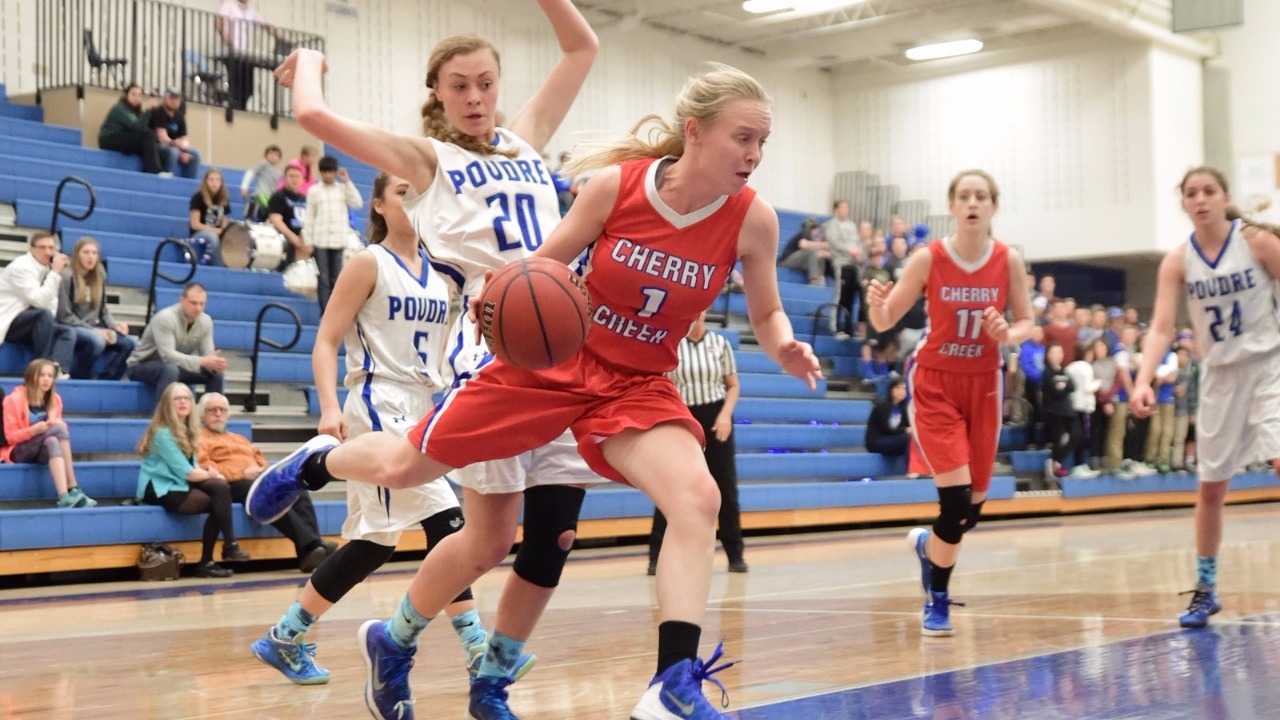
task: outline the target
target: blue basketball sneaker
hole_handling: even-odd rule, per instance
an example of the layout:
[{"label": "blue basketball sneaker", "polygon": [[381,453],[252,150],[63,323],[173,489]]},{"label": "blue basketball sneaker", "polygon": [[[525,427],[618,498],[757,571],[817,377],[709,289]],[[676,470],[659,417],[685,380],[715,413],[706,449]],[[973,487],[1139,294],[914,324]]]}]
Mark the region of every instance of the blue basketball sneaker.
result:
[{"label": "blue basketball sneaker", "polygon": [[1203,584],[1198,584],[1195,590],[1181,593],[1181,595],[1192,594],[1192,598],[1186,612],[1179,617],[1180,627],[1195,629],[1206,627],[1210,616],[1219,612],[1221,608],[1216,592],[1212,586]]},{"label": "blue basketball sneaker", "polygon": [[[486,651],[488,646],[487,642],[471,646],[467,650],[468,657],[467,662],[467,669],[472,682],[476,680]],[[515,683],[524,677],[537,664],[537,655],[529,653],[522,653],[519,658],[511,682]]]},{"label": "blue basketball sneaker", "polygon": [[727,691],[722,683],[712,675],[736,664],[731,662],[718,666],[713,665],[723,655],[723,642],[717,646],[709,661],[703,662],[699,659],[679,661],[655,677],[635,708],[631,712],[630,720],[725,720],[727,717],[714,708],[702,692],[702,681],[709,680],[722,691],[722,706],[728,706]]},{"label": "blue basketball sneaker", "polygon": [[922,612],[922,634],[931,637],[948,637],[954,635],[954,630],[949,619],[949,610],[951,605],[965,606],[963,602],[953,601],[947,592],[931,592]]},{"label": "blue basketball sneaker", "polygon": [[908,535],[908,542],[915,553],[920,564],[921,578],[922,585],[926,599],[931,595],[931,564],[927,554],[928,540],[931,534],[929,529],[918,527],[912,529]]},{"label": "blue basketball sneaker", "polygon": [[254,655],[262,662],[277,669],[294,683],[301,685],[315,685],[327,683],[331,677],[328,670],[314,663],[316,645],[276,639],[273,629],[268,629],[264,635],[252,644],[251,648]]},{"label": "blue basketball sneaker", "polygon": [[299,482],[298,478],[304,462],[313,455],[341,444],[338,439],[329,435],[320,435],[313,438],[297,450],[266,469],[254,480],[244,503],[246,512],[255,520],[266,525],[274,522],[287,513],[305,489]]},{"label": "blue basketball sneaker", "polygon": [[391,640],[386,631],[386,622],[371,620],[363,624],[359,630],[358,635],[367,668],[365,699],[367,707],[375,718],[382,720],[413,720],[414,716],[412,696],[409,681],[409,673],[414,663],[414,650],[403,650]]},{"label": "blue basketball sneaker", "polygon": [[476,677],[472,680],[470,690],[469,717],[475,720],[520,720],[511,710],[507,704],[508,696],[507,687],[516,681],[512,678],[496,678],[495,677]]}]

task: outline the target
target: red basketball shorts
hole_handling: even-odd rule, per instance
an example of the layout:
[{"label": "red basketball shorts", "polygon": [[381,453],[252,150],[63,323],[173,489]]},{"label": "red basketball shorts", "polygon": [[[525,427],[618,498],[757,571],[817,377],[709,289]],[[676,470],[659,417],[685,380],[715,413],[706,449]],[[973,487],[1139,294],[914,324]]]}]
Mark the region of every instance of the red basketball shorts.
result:
[{"label": "red basketball shorts", "polygon": [[495,359],[477,370],[473,377],[460,379],[440,403],[410,432],[408,439],[431,458],[459,469],[477,462],[513,457],[551,442],[569,428],[577,440],[578,450],[592,470],[610,480],[626,483],[626,479],[605,460],[600,444],[612,436],[629,429],[645,430],[665,422],[679,422],[705,445],[704,431],[691,415],[669,378],[660,374],[639,374],[604,363],[584,351],[563,365],[534,373]]},{"label": "red basketball shorts", "polygon": [[968,466],[974,492],[985,492],[989,487],[998,445],[1003,413],[1003,370],[978,373],[956,373],[927,368],[912,363],[907,372],[909,408],[915,441],[923,459],[935,475]]}]

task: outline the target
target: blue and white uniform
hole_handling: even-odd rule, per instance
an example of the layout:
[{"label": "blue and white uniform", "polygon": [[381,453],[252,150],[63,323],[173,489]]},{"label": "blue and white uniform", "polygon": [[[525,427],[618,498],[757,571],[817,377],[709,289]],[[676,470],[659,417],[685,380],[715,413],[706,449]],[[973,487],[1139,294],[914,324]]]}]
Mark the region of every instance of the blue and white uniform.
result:
[{"label": "blue and white uniform", "polygon": [[[347,371],[343,382],[349,391],[343,410],[350,438],[382,429],[403,436],[432,408],[432,394],[444,386],[439,363],[448,337],[451,287],[433,268],[425,252],[419,248],[423,270],[415,276],[397,255],[380,245],[372,245],[361,252],[372,254],[377,263],[377,278],[370,297],[363,303],[345,337]],[[347,482],[348,513],[341,532],[345,539],[361,539],[387,546],[396,546],[402,531],[419,526],[422,519],[459,505],[455,492],[443,478],[424,485],[405,489],[389,489],[362,482]]]},{"label": "blue and white uniform", "polygon": [[1227,480],[1241,466],[1258,459],[1280,458],[1280,352],[1280,310],[1277,306],[1276,282],[1253,255],[1237,220],[1217,257],[1210,262],[1192,235],[1184,250],[1187,301],[1201,358],[1200,402],[1196,423],[1199,477],[1203,481]]},{"label": "blue and white uniform", "polygon": [[[483,155],[429,137],[439,162],[432,185],[419,196],[411,190],[403,205],[438,269],[458,287],[465,300],[482,291],[485,272],[530,256],[549,236],[561,217],[551,172],[535,149],[505,128],[496,129],[497,148],[515,150],[515,156]],[[604,482],[579,455],[572,434],[567,431],[549,445],[512,458],[476,464],[450,472],[448,479],[483,493],[514,493],[539,484],[587,484]],[[451,328],[442,373],[446,384],[470,377],[489,354],[482,341],[476,345],[474,325],[463,312]]]}]

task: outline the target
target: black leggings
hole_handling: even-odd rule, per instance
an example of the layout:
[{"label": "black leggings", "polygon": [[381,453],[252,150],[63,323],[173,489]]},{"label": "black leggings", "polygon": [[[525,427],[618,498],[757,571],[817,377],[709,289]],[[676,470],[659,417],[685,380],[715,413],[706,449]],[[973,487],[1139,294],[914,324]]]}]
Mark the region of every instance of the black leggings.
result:
[{"label": "black leggings", "polygon": [[157,174],[164,169],[160,160],[158,142],[154,131],[149,129],[139,129],[122,131],[115,134],[99,138],[99,144],[101,148],[126,154],[139,155],[142,160],[144,173]]},{"label": "black leggings", "polygon": [[[346,544],[324,560],[312,574],[310,581],[317,593],[327,601],[335,604],[356,585],[363,581],[390,559],[395,551],[395,547],[382,545],[358,538]],[[461,508],[451,508],[426,518],[420,522],[427,540],[427,554],[444,538],[461,529],[464,524]],[[467,588],[452,602],[460,602],[474,598],[471,589]]]},{"label": "black leggings", "polygon": [[1072,415],[1064,416],[1049,414],[1045,415],[1046,431],[1049,439],[1052,443],[1052,459],[1057,463],[1061,464],[1073,455],[1081,436],[1081,423],[1079,415],[1073,413]]},{"label": "black leggings", "polygon": [[203,532],[201,563],[213,561],[213,548],[220,532],[225,545],[236,542],[232,519],[232,508],[230,488],[225,480],[211,479],[197,483],[191,483],[187,491],[172,490],[162,496],[156,496],[153,484],[148,483],[142,499],[144,503],[162,506],[166,511],[178,514],[191,515],[208,513]]}]

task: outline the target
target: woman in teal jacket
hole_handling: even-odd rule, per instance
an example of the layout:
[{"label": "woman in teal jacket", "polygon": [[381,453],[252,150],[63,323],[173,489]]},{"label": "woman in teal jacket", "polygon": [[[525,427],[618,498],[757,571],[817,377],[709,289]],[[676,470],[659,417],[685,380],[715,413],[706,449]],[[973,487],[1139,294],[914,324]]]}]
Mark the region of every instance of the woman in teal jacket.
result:
[{"label": "woman in teal jacket", "polygon": [[214,562],[213,549],[219,533],[223,539],[223,561],[245,561],[250,558],[236,543],[233,527],[231,493],[226,479],[214,468],[200,468],[196,462],[200,433],[193,409],[194,397],[188,385],[176,382],[165,388],[152,419],[137,448],[143,459],[136,494],[141,502],[162,506],[169,512],[181,514],[209,513],[203,531],[202,553],[195,574],[200,577],[230,577],[234,572]]}]

